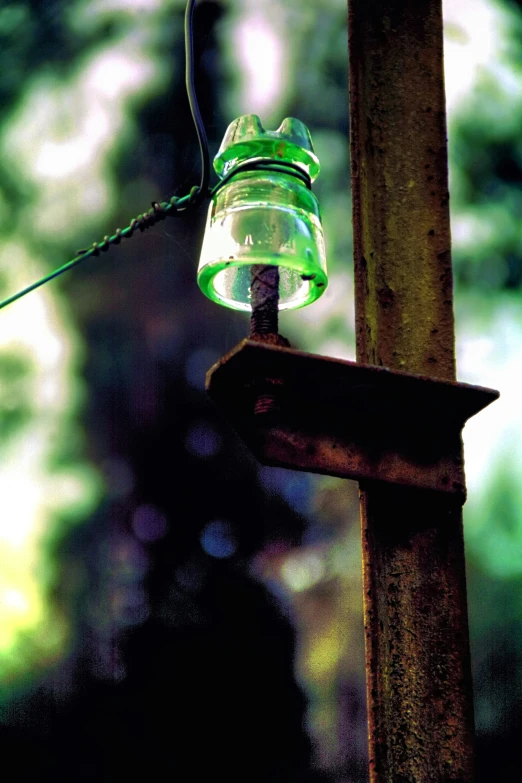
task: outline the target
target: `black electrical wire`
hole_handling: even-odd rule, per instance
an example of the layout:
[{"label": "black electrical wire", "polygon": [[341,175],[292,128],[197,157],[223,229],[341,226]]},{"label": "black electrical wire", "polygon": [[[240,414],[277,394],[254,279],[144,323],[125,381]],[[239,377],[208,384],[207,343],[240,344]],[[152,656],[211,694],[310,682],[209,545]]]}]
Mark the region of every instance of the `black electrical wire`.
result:
[{"label": "black electrical wire", "polygon": [[210,164],[208,143],[204,126],[201,116],[197,99],[194,80],[193,24],[193,12],[196,0],[188,0],[185,13],[184,31],[185,35],[185,78],[186,90],[192,117],[198,138],[201,160],[201,179],[199,191],[192,200],[191,206],[197,206],[207,197],[210,174]]},{"label": "black electrical wire", "polygon": [[130,238],[136,229],[143,231],[168,216],[179,216],[200,205],[204,199],[211,195],[209,189],[210,167],[208,143],[196,96],[194,79],[193,30],[193,13],[196,0],[188,0],[185,13],[184,24],[186,87],[189,104],[198,139],[201,158],[201,176],[200,185],[193,187],[188,195],[181,197],[173,197],[167,202],[153,202],[151,209],[133,219],[126,228],[117,230],[112,236],[105,236],[102,242],[93,244],[91,248],[78,251],[77,256],[73,259],[36,282],[0,302],[0,310],[87,259],[107,251],[111,245],[120,243],[122,238]]},{"label": "black electrical wire", "polygon": [[173,196],[168,202],[152,202],[152,207],[146,212],[135,217],[125,229],[117,229],[112,236],[106,235],[101,242],[94,242],[90,248],[78,251],[77,256],[41,279],[0,302],[0,310],[87,259],[109,250],[111,245],[119,244],[122,238],[130,238],[136,230],[142,232],[169,216],[181,216],[191,209],[197,208],[205,199],[213,196],[235,176],[250,171],[272,171],[289,174],[297,178],[310,190],[311,182],[309,175],[299,167],[289,162],[277,162],[270,159],[249,160],[237,166],[219,182],[213,189],[209,191],[210,165],[208,143],[197,100],[194,79],[193,24],[193,13],[196,0],[188,0],[186,7],[184,21],[185,59],[185,81],[188,100],[198,140],[201,160],[201,176],[200,185],[192,187],[189,193],[182,197]]}]

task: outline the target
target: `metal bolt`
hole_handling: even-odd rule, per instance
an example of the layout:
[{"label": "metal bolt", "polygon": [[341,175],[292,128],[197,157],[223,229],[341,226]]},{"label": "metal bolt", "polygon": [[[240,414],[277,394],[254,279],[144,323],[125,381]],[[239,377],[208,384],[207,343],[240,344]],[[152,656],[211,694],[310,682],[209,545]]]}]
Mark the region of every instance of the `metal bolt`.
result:
[{"label": "metal bolt", "polygon": [[[251,301],[252,305],[251,326],[249,338],[269,344],[290,347],[289,341],[278,333],[279,277],[279,267],[272,265],[259,264],[251,266]],[[277,387],[281,385],[281,379],[273,378],[266,378],[258,389],[254,409],[255,415],[275,414],[279,409]]]}]

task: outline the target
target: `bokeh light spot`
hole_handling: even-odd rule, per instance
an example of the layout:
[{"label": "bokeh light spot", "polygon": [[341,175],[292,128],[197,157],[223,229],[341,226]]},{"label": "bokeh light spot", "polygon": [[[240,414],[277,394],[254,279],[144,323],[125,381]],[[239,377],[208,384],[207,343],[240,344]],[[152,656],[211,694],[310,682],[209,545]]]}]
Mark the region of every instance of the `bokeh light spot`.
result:
[{"label": "bokeh light spot", "polygon": [[154,506],[149,504],[143,504],[138,507],[133,515],[132,524],[133,531],[139,540],[148,543],[156,541],[164,537],[167,531],[167,521],[165,515]]},{"label": "bokeh light spot", "polygon": [[189,430],[185,444],[187,451],[193,455],[204,459],[214,457],[219,451],[221,447],[221,438],[211,425],[205,422],[199,422]]},{"label": "bokeh light spot", "polygon": [[236,552],[237,546],[237,542],[232,532],[230,523],[216,520],[208,523],[204,528],[200,537],[200,542],[203,549],[210,556],[220,559],[228,558]]},{"label": "bokeh light spot", "polygon": [[284,66],[285,53],[282,42],[273,28],[274,20],[268,21],[262,12],[253,8],[250,12],[245,13],[237,25],[234,36],[244,78],[243,94],[241,103],[249,106],[248,110],[263,115],[272,109],[277,100],[281,98],[287,83],[286,70]]},{"label": "bokeh light spot", "polygon": [[185,377],[190,386],[197,389],[205,390],[205,379],[206,373],[210,368],[219,358],[219,353],[207,348],[202,348],[191,353],[185,365]]},{"label": "bokeh light spot", "polygon": [[307,552],[303,555],[299,554],[288,558],[283,564],[281,568],[281,575],[286,586],[293,592],[301,592],[310,588],[320,581],[325,573],[325,564],[323,559],[319,553],[315,552]]}]

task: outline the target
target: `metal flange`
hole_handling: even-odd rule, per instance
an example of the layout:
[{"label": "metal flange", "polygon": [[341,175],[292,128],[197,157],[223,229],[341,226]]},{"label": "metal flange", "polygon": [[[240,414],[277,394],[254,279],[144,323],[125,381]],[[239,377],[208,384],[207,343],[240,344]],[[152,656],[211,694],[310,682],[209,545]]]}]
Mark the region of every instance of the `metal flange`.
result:
[{"label": "metal flange", "polygon": [[[499,397],[498,391],[462,383],[442,381],[385,368],[315,355],[246,338],[207,372],[206,387],[209,395],[261,463],[360,480],[373,480],[452,493],[465,499],[465,483],[462,453],[461,430],[468,419]],[[266,404],[257,404],[260,397]]]}]

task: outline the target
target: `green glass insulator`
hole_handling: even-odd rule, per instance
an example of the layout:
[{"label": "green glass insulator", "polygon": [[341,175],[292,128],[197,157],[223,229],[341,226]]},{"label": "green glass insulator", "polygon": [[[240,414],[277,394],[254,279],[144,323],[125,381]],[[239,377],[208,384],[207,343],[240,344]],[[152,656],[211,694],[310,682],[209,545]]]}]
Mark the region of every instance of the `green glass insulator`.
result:
[{"label": "green glass insulator", "polygon": [[213,197],[210,205],[198,271],[198,282],[203,293],[216,302],[237,310],[250,311],[251,266],[261,264],[279,266],[279,309],[295,309],[309,304],[321,296],[327,285],[325,246],[318,201],[305,182],[312,182],[318,175],[320,168],[307,127],[297,119],[287,117],[276,131],[265,131],[257,115],[245,115],[235,120],[228,128],[213,165],[217,174],[226,181]]}]

